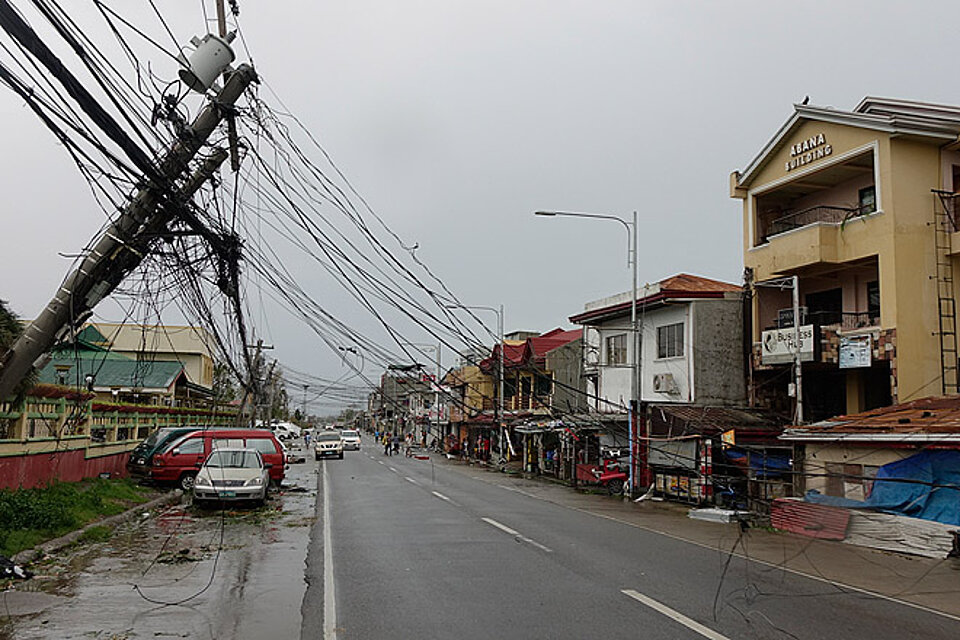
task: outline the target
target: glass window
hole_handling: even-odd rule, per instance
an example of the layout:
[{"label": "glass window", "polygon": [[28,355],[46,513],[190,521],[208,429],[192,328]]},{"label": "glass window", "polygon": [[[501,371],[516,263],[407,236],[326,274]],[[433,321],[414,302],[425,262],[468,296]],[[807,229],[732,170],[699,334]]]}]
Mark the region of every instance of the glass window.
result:
[{"label": "glass window", "polygon": [[260,457],[256,452],[241,450],[220,450],[212,453],[205,464],[206,467],[227,468],[241,468],[256,469],[262,466]]},{"label": "glass window", "polygon": [[212,449],[223,448],[244,448],[245,444],[244,440],[241,438],[220,438],[212,440]]},{"label": "glass window", "polygon": [[263,454],[273,454],[278,453],[275,443],[271,439],[263,438],[252,438],[247,440],[246,445],[247,447],[255,450]]},{"label": "glass window", "polygon": [[867,292],[867,301],[868,313],[871,319],[880,317],[880,290],[878,281],[867,282],[866,288]]},{"label": "glass window", "polygon": [[684,322],[662,326],[657,328],[657,358],[663,358],[676,357],[684,355]]},{"label": "glass window", "polygon": [[622,365],[627,363],[627,357],[626,334],[619,334],[606,337],[606,361],[608,365]]},{"label": "glass window", "polygon": [[859,208],[861,214],[868,214],[876,211],[876,194],[874,185],[859,190]]},{"label": "glass window", "polygon": [[191,454],[202,453],[204,448],[203,438],[199,437],[185,439],[178,447],[180,454]]}]

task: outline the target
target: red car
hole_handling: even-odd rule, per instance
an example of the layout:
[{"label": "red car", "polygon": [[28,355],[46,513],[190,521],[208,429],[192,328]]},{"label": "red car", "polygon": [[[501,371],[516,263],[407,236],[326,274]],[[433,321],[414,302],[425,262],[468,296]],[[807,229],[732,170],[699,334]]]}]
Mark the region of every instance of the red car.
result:
[{"label": "red car", "polygon": [[196,476],[206,459],[215,448],[247,448],[254,449],[261,453],[264,462],[272,465],[269,470],[271,482],[278,487],[285,474],[286,461],[283,448],[272,432],[265,429],[206,429],[194,431],[176,440],[159,453],[154,455],[148,476],[152,480],[158,483],[176,483],[185,491],[191,490]]}]

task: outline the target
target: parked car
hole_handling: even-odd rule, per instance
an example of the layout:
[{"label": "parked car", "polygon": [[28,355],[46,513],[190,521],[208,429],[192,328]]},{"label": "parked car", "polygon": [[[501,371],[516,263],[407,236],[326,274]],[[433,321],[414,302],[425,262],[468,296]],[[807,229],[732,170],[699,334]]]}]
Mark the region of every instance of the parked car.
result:
[{"label": "parked car", "polygon": [[326,430],[317,433],[314,442],[315,459],[319,460],[324,457],[333,456],[343,459],[343,452],[344,444],[340,432],[336,430]]},{"label": "parked car", "polygon": [[270,425],[270,428],[279,440],[285,440],[298,439],[301,435],[301,429],[292,423],[280,422],[282,423],[274,423]]},{"label": "parked car", "polygon": [[204,462],[215,449],[226,448],[251,448],[259,451],[265,462],[270,465],[270,480],[278,486],[285,475],[285,457],[282,446],[273,433],[265,429],[208,429],[194,431],[169,444],[163,452],[154,455],[149,474],[150,478],[159,483],[176,483],[185,491],[192,490],[195,478]]},{"label": "parked car", "polygon": [[265,463],[260,452],[251,448],[218,448],[210,454],[197,474],[193,485],[194,503],[198,505],[214,502],[249,500],[260,506],[265,502],[270,479],[269,470],[272,465]]},{"label": "parked car", "polygon": [[341,430],[340,434],[343,441],[343,450],[359,450],[361,445],[361,437],[359,431],[353,430]]},{"label": "parked car", "polygon": [[127,461],[126,467],[131,476],[138,478],[145,478],[149,476],[154,455],[165,448],[173,441],[187,434],[199,430],[199,425],[180,427],[167,427],[159,429],[134,448]]}]

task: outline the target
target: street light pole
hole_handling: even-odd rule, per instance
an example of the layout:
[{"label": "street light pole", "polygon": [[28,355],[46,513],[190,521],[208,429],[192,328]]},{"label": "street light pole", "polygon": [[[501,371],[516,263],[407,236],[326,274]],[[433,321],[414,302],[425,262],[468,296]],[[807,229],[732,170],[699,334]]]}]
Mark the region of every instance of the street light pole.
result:
[{"label": "street light pole", "polygon": [[[632,344],[631,391],[628,414],[629,465],[628,494],[632,495],[635,486],[636,450],[639,439],[640,410],[642,406],[641,368],[642,364],[642,337],[639,330],[637,310],[638,260],[637,211],[633,211],[632,219],[628,221],[618,216],[602,214],[574,212],[548,211],[536,211],[534,215],[550,217],[567,217],[609,220],[616,221],[623,225],[628,234],[628,267],[632,267],[631,304],[631,331],[633,335]],[[636,438],[633,430],[635,421],[638,426]],[[646,472],[644,468],[643,475],[646,483]]]}]

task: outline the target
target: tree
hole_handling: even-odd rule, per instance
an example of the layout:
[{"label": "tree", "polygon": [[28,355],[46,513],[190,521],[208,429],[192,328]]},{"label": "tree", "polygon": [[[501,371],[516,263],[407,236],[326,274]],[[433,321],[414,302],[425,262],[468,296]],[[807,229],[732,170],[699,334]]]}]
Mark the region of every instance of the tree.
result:
[{"label": "tree", "polygon": [[[7,305],[6,301],[0,299],[0,358],[10,348],[23,332],[24,327],[18,316]],[[37,371],[33,367],[28,374],[14,389],[14,398],[16,402],[20,402],[36,384],[38,379]]]},{"label": "tree", "polygon": [[213,394],[216,402],[223,404],[227,404],[233,401],[237,398],[237,386],[230,367],[225,363],[221,361],[214,362],[213,389]]}]

